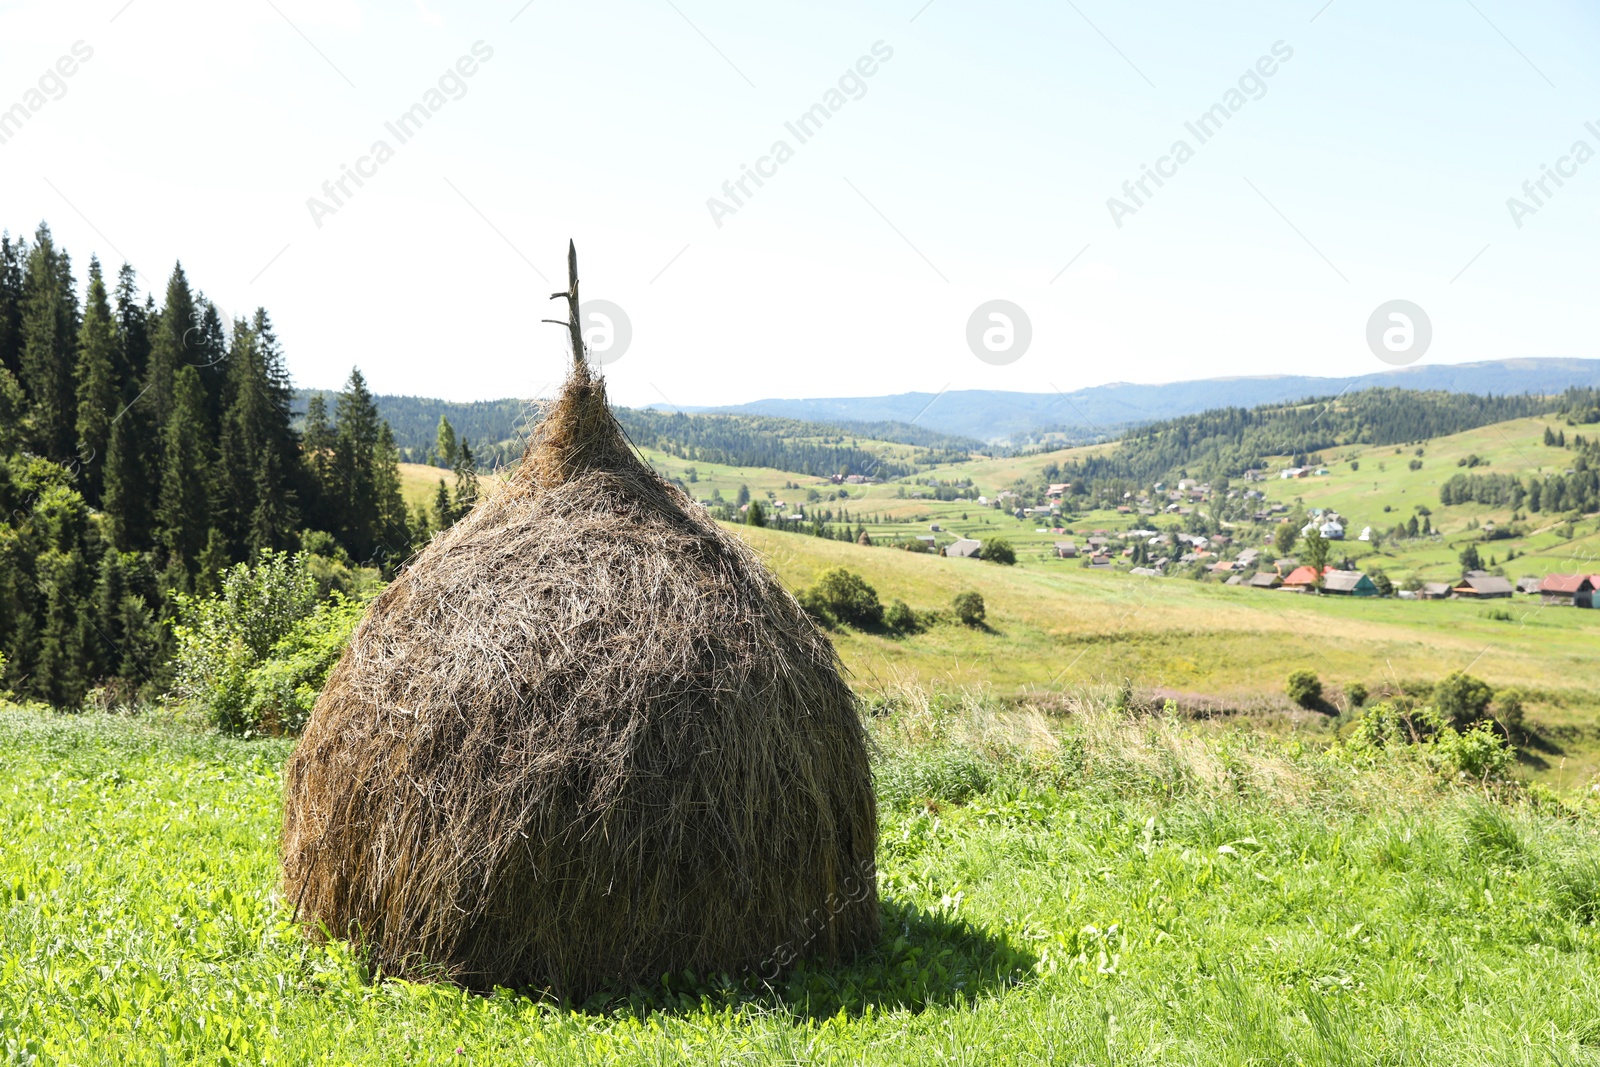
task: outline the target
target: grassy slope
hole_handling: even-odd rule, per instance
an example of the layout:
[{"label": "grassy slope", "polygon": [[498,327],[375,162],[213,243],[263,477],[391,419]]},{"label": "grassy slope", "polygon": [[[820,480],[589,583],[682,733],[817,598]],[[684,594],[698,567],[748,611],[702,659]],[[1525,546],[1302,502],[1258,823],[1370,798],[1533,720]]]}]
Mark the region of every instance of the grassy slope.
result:
[{"label": "grassy slope", "polygon": [[1489,1064],[1600,1064],[1597,824],[1491,804],[1411,763],[1362,769],[1239,734],[1085,714],[1062,723],[943,718],[915,710],[880,722],[881,886],[887,929],[878,950],[849,967],[811,969],[750,1000],[680,976],[610,1013],[571,1011],[506,994],[484,999],[443,987],[369,983],[345,946],[312,947],[299,937],[275,882],[282,742],[242,742],[116,719],[0,711],[0,1042],[9,1063],[150,1064],[794,1063]]},{"label": "grassy slope", "polygon": [[1600,612],[1546,609],[1518,600],[1513,622],[1495,621],[1484,606],[1462,601],[1409,602],[1307,597],[1176,579],[1139,579],[1122,573],[1085,570],[1068,561],[1029,561],[1006,567],[736,526],[791,588],[805,586],[827,567],[843,566],[862,574],[884,599],[904,599],[915,609],[946,608],[956,592],[978,590],[988,605],[990,632],[945,625],[906,639],[845,631],[835,641],[860,686],[871,691],[902,681],[931,686],[989,685],[1006,694],[1084,683],[1112,684],[1129,677],[1136,685],[1252,702],[1281,698],[1286,675],[1300,667],[1315,670],[1331,688],[1359,681],[1374,690],[1389,682],[1436,679],[1451,670],[1466,669],[1497,686],[1516,685],[1536,692],[1529,715],[1541,730],[1569,736],[1531,766],[1569,783],[1600,764],[1591,733],[1600,716]]}]

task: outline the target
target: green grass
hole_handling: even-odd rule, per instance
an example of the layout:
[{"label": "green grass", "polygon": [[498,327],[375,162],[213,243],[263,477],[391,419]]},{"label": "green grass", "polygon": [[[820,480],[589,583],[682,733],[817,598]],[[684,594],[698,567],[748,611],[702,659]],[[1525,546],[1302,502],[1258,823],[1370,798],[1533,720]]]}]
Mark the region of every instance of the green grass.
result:
[{"label": "green grass", "polygon": [[1435,777],[1411,762],[1356,763],[1229,728],[1117,717],[1088,700],[1063,719],[982,702],[932,704],[901,693],[895,710],[874,720],[882,817],[879,875],[887,929],[878,950],[849,966],[803,970],[772,991],[683,974],[584,1010],[505,993],[484,999],[443,987],[371,982],[344,946],[312,947],[301,938],[275,885],[282,742],[244,742],[141,721],[0,711],[0,1055],[9,1063],[541,1063],[1496,1064],[1600,1064],[1600,883],[1595,816],[1578,810],[1550,813]]}]

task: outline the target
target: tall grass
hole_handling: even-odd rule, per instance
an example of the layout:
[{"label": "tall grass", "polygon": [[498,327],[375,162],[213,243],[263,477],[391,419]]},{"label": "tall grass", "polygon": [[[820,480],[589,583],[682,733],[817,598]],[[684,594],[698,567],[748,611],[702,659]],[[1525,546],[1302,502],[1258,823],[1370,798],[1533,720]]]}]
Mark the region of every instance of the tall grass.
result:
[{"label": "tall grass", "polygon": [[875,951],[847,967],[801,970],[771,988],[719,976],[678,975],[583,1006],[508,992],[477,998],[449,988],[374,982],[340,943],[315,948],[298,935],[275,888],[281,740],[246,741],[134,720],[0,711],[0,1061],[22,1063],[445,1063],[1600,1064],[1600,839],[1595,811],[1512,786],[1466,780],[1403,748],[1355,754],[1283,742],[1237,727],[1120,710],[1115,691],[1086,690],[1037,706],[1002,703],[978,692],[937,695],[903,689],[869,709],[883,826],[879,863],[886,935]]}]

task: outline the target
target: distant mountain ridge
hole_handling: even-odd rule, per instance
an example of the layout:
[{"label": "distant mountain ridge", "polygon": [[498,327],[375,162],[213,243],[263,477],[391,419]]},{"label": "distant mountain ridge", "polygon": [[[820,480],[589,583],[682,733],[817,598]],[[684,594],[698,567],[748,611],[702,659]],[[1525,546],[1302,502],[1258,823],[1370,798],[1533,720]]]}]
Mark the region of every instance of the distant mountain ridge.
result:
[{"label": "distant mountain ridge", "polygon": [[1420,365],[1353,377],[1273,376],[1220,378],[1150,385],[1115,383],[1063,393],[1035,393],[961,389],[940,394],[915,392],[875,397],[801,399],[765,399],[739,405],[680,408],[685,412],[773,416],[837,424],[886,421],[910,423],[950,434],[994,442],[1059,430],[1078,438],[1109,437],[1135,424],[1187,415],[1222,407],[1251,407],[1378,387],[1480,394],[1554,394],[1573,386],[1600,386],[1600,359],[1528,358],[1449,365]]}]

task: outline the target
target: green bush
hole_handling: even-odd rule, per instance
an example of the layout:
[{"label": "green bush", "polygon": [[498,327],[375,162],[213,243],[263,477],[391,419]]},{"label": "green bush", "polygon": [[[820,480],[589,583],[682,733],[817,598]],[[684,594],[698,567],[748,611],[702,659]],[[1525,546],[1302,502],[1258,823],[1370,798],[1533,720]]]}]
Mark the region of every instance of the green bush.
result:
[{"label": "green bush", "polygon": [[244,732],[274,734],[293,733],[303,729],[328,675],[336,663],[364,611],[366,602],[335,593],[332,598],[318,605],[312,614],[296,622],[288,634],[274,645],[267,659],[249,672],[245,680]]},{"label": "green bush", "polygon": [[1435,750],[1443,759],[1449,769],[1472,778],[1483,780],[1502,778],[1514,763],[1516,754],[1496,725],[1490,722],[1479,722],[1464,731],[1448,728],[1441,730],[1434,743]]},{"label": "green bush", "polygon": [[1297,670],[1290,674],[1287,681],[1287,695],[1297,704],[1305,708],[1316,708],[1322,700],[1323,688],[1319,678],[1314,672],[1307,670]]},{"label": "green bush", "polygon": [[985,561],[1003,565],[1014,565],[1016,561],[1015,551],[1009,542],[1000,538],[991,538],[983,540],[981,550],[981,558]]},{"label": "green bush", "polygon": [[1481,780],[1503,778],[1515,761],[1516,753],[1496,724],[1489,722],[1480,722],[1463,731],[1455,728],[1440,711],[1428,706],[1405,710],[1387,701],[1367,709],[1357,721],[1345,743],[1347,749],[1357,752],[1384,750],[1416,754],[1436,770],[1449,775],[1461,774]]},{"label": "green bush", "polygon": [[1345,693],[1351,707],[1360,707],[1364,706],[1369,696],[1369,692],[1364,684],[1359,682],[1353,682],[1345,687]]},{"label": "green bush", "polygon": [[883,619],[884,625],[893,631],[905,634],[915,633],[920,628],[918,619],[915,612],[902,600],[896,599],[885,609]]},{"label": "green bush", "polygon": [[1523,725],[1525,716],[1524,695],[1521,690],[1514,688],[1506,688],[1495,693],[1492,707],[1493,717],[1508,730],[1520,729]]},{"label": "green bush", "polygon": [[360,615],[364,601],[335,593],[330,601],[317,600],[317,576],[308,555],[266,552],[257,565],[239,564],[223,573],[221,591],[206,597],[179,596],[173,696],[220,729],[247,734],[292,732],[302,727],[321,686]]},{"label": "green bush", "polygon": [[974,591],[959,593],[952,601],[952,610],[958,621],[967,626],[976,627],[985,624],[986,608],[982,595]]},{"label": "green bush", "polygon": [[1433,696],[1435,707],[1454,725],[1459,727],[1477,722],[1486,716],[1494,695],[1493,691],[1485,682],[1456,670],[1437,683]]},{"label": "green bush", "polygon": [[826,624],[846,624],[862,628],[878,627],[884,620],[884,611],[874,588],[858,575],[844,568],[832,568],[822,573],[814,584],[801,592],[797,598],[805,610]]}]

